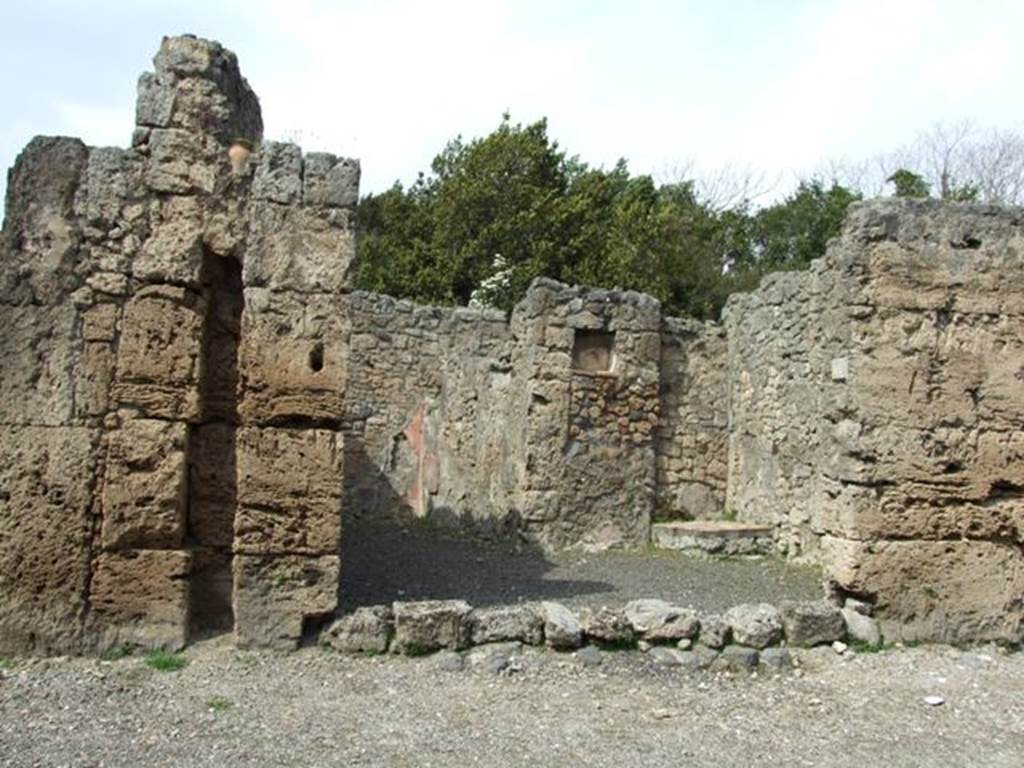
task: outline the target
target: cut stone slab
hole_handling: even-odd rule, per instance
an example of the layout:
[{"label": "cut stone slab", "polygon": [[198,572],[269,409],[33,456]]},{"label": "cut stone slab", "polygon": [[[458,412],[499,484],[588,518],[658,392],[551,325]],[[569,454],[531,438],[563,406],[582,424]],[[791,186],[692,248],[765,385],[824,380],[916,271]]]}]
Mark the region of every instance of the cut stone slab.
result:
[{"label": "cut stone slab", "polygon": [[472,609],[467,602],[459,600],[437,600],[416,602],[395,602],[393,606],[395,629],[394,651],[408,655],[419,655],[443,649],[458,650],[467,647],[470,636],[468,618]]},{"label": "cut stone slab", "polygon": [[826,601],[785,601],[780,606],[780,612],[787,642],[792,646],[809,647],[841,640],[845,637],[846,629],[840,611]]},{"label": "cut stone slab", "polygon": [[713,664],[714,668],[732,671],[753,671],[759,663],[759,652],[752,648],[735,645],[725,647]]},{"label": "cut stone slab", "polygon": [[729,555],[767,555],[773,551],[773,526],[758,525],[726,521],[673,521],[653,524],[651,528],[652,540],[656,547],[696,554]]}]

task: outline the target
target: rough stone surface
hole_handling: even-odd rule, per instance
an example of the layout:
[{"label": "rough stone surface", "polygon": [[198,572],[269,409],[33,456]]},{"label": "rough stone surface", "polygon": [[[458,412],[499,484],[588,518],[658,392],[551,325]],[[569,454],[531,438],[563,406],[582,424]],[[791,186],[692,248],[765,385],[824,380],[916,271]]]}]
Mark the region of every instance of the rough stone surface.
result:
[{"label": "rough stone surface", "polygon": [[557,649],[570,649],[579,647],[583,640],[583,630],[577,617],[566,607],[558,603],[546,601],[541,606],[544,616],[544,630],[545,642],[549,647]]},{"label": "rough stone surface", "polygon": [[730,640],[732,633],[730,624],[727,618],[716,614],[700,616],[700,626],[699,643],[708,648],[718,650],[725,646]]},{"label": "rough stone surface", "polygon": [[778,609],[771,605],[762,603],[736,606],[725,613],[724,619],[731,629],[731,635],[735,643],[759,649],[775,644],[783,638],[783,623]]},{"label": "rough stone surface", "polygon": [[320,641],[341,652],[354,653],[383,653],[387,651],[394,631],[393,612],[388,606],[359,607],[352,613],[337,620],[321,633]]},{"label": "rough stone surface", "polygon": [[458,600],[412,602],[396,602],[393,607],[395,626],[393,650],[409,655],[417,655],[445,648],[456,650],[466,647],[470,642],[469,617],[471,609],[468,603]]},{"label": "rough stone surface", "polygon": [[808,602],[784,601],[779,607],[786,640],[790,645],[805,647],[829,643],[842,639],[845,635],[845,625],[840,611],[826,601]]},{"label": "rough stone surface", "polygon": [[876,647],[882,643],[882,634],[876,619],[849,608],[842,608],[841,613],[847,636],[852,640],[858,641]]},{"label": "rough stone surface", "polygon": [[543,644],[544,632],[544,619],[538,609],[529,605],[518,606],[500,606],[474,609],[470,617],[471,638],[474,645],[507,641],[518,641],[531,645]]},{"label": "rough stone surface", "polygon": [[756,669],[760,658],[758,651],[752,648],[735,645],[725,646],[711,665],[713,669],[742,672],[750,672]]},{"label": "rough stone surface", "polygon": [[607,645],[627,645],[632,643],[635,637],[632,625],[622,611],[603,607],[598,610],[590,613],[586,616],[583,624],[585,635],[595,643]]},{"label": "rough stone surface", "polygon": [[771,647],[762,650],[759,655],[760,663],[772,669],[779,670],[787,669],[793,666],[793,661],[791,653],[787,648],[775,647]]},{"label": "rough stone surface", "polygon": [[632,601],[625,606],[625,615],[637,635],[649,641],[656,642],[664,641],[668,642],[695,638],[701,627],[695,612],[660,600],[643,599]]}]

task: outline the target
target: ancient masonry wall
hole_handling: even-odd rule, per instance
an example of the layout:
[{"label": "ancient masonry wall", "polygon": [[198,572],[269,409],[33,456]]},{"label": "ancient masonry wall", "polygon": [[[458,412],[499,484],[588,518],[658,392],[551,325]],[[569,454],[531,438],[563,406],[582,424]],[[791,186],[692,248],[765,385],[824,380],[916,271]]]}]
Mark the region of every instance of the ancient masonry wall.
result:
[{"label": "ancient masonry wall", "polygon": [[773,514],[789,532],[788,539],[801,548],[820,536],[819,560],[824,563],[839,597],[850,596],[872,602],[889,639],[1021,639],[1024,628],[1024,460],[1019,432],[1024,409],[1022,319],[1024,302],[1024,220],[1019,210],[929,202],[885,201],[853,208],[842,236],[809,274],[769,280],[756,295],[731,300],[728,314],[733,410],[729,502],[752,519]]},{"label": "ancient masonry wall", "polygon": [[728,511],[725,504],[728,462],[728,426],[729,388],[726,362],[727,342],[723,327],[719,325],[667,317],[661,322],[660,407],[655,446],[657,472],[655,517],[660,520],[687,519],[708,520],[721,518]]},{"label": "ancient masonry wall", "polygon": [[233,625],[240,644],[292,645],[308,620],[334,611],[338,583],[342,453],[338,414],[345,379],[343,299],[355,243],[350,214],[357,197],[358,165],[326,155],[302,155],[294,146],[266,144],[248,161],[236,138],[258,142],[262,127],[257,99],[240,75],[234,55],[215,44],[185,37],[164,39],[152,73],[142,75],[131,149],[88,148],[76,139],[38,137],[24,150],[10,176],[0,267],[2,313],[0,478],[5,499],[0,517],[0,647],[52,652],[120,642],[178,646],[193,632]]}]

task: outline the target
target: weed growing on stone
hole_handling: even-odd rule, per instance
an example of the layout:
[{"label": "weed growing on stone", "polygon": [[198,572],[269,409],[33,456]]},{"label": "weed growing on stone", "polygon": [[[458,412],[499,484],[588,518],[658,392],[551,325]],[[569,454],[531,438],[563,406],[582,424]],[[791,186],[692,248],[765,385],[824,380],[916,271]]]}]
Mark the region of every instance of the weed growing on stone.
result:
[{"label": "weed growing on stone", "polygon": [[219,696],[215,696],[205,703],[207,707],[211,712],[223,712],[228,710],[234,706],[233,702],[226,698]]},{"label": "weed growing on stone", "polygon": [[161,650],[155,650],[146,655],[145,661],[146,665],[160,672],[171,672],[179,670],[186,666],[188,661],[182,654],[171,653]]}]

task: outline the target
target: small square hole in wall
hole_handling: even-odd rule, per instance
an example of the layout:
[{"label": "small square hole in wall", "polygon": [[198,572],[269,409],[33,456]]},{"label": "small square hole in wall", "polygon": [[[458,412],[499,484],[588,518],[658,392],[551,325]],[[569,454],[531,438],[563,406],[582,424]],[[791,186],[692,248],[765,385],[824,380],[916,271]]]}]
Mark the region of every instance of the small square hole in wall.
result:
[{"label": "small square hole in wall", "polygon": [[574,333],[574,340],[572,358],[572,367],[576,370],[588,372],[611,372],[614,360],[614,345],[615,333],[601,330],[591,330],[577,329]]}]

